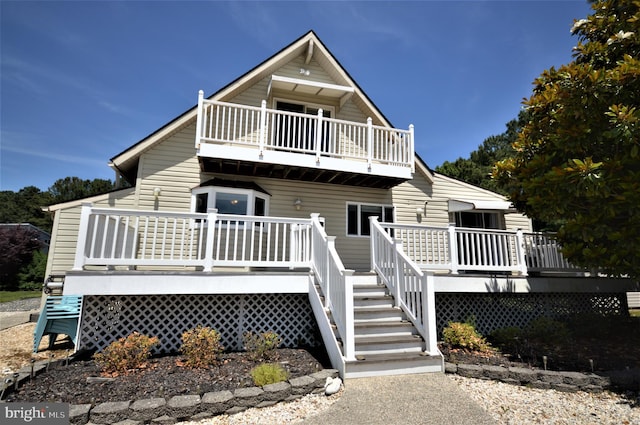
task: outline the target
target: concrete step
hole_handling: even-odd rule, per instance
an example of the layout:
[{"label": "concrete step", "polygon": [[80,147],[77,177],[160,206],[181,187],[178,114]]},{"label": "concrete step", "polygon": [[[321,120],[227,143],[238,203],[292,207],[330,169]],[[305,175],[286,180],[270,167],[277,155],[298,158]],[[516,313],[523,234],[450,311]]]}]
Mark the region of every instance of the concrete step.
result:
[{"label": "concrete step", "polygon": [[350,361],[345,364],[345,378],[354,378],[376,376],[394,375],[435,372],[444,372],[444,363],[442,355],[431,356],[427,353],[421,352],[417,353],[413,352],[411,353],[377,354],[358,355],[356,361]]}]

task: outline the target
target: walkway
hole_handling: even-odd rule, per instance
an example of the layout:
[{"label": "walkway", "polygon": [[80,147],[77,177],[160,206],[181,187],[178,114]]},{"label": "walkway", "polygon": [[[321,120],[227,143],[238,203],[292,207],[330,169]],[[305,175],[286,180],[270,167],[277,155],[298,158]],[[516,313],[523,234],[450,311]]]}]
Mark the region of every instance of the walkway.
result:
[{"label": "walkway", "polygon": [[347,380],[344,393],[337,402],[321,413],[304,421],[304,425],[356,425],[395,424],[412,425],[445,424],[449,423],[483,425],[496,425],[496,421],[444,374],[432,373],[428,374],[406,375],[352,379]]}]

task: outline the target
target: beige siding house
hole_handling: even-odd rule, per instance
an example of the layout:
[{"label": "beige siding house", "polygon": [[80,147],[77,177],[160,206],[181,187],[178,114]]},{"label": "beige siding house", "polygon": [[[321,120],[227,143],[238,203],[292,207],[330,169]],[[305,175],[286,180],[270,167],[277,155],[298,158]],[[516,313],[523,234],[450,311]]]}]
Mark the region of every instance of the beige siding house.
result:
[{"label": "beige siding house", "polygon": [[[51,296],[79,297],[83,300],[77,347],[101,350],[111,341],[135,331],[159,335],[163,352],[180,349],[179,333],[200,323],[219,329],[226,347],[241,350],[243,331],[278,331],[287,345],[322,344],[344,378],[379,374],[442,371],[443,363],[435,341],[444,322],[478,307],[477,295],[510,292],[524,307],[510,316],[523,323],[533,317],[529,305],[540,305],[536,292],[566,292],[578,307],[592,305],[588,288],[600,288],[594,277],[566,263],[552,237],[533,233],[530,220],[514,210],[505,197],[431,171],[415,151],[416,143],[425,144],[427,140],[416,140],[410,116],[397,129],[384,116],[313,32],[309,32],[211,96],[193,93],[197,105],[110,160],[118,181],[130,186],[99,196],[47,207],[55,216],[47,272]],[[505,314],[483,308],[478,324],[487,328],[503,326]],[[606,295],[617,301],[616,290]]]}]

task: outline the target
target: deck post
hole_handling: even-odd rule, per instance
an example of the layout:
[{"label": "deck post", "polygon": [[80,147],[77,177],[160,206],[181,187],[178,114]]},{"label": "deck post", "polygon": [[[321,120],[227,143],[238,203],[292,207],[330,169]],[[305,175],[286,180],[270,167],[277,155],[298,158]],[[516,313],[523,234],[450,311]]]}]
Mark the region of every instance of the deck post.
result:
[{"label": "deck post", "polygon": [[437,340],[436,317],[435,301],[434,282],[433,272],[423,272],[421,289],[423,297],[422,304],[423,312],[422,316],[424,321],[423,325],[425,334],[424,336],[426,345],[426,350],[429,354],[434,355],[437,353]]},{"label": "deck post", "polygon": [[[207,212],[206,242],[205,243],[205,255],[203,267],[203,272],[211,272],[214,264],[213,255],[215,228],[217,218],[217,208],[210,208]],[[201,231],[205,230],[204,223],[201,223]]]},{"label": "deck post", "polygon": [[195,148],[199,151],[201,142],[202,132],[204,107],[203,106],[204,94],[203,90],[199,90],[198,95],[197,117],[196,120],[196,129]]},{"label": "deck post", "polygon": [[455,226],[450,225],[448,228],[449,243],[450,265],[452,274],[458,274],[458,253],[456,237]]},{"label": "deck post", "polygon": [[522,229],[518,229],[516,233],[516,253],[519,264],[519,268],[522,275],[524,276],[528,275],[524,245],[524,235]]},{"label": "deck post", "polygon": [[266,117],[267,113],[266,108],[267,103],[266,100],[262,100],[261,104],[260,117],[259,141],[259,155],[262,156],[263,154],[265,142],[266,134]]},{"label": "deck post", "polygon": [[78,235],[75,254],[74,265],[72,270],[83,270],[84,261],[88,234],[91,211],[93,204],[91,203],[82,203]]},{"label": "deck post", "polygon": [[409,147],[410,151],[407,156],[406,161],[407,159],[410,163],[411,171],[413,174],[415,171],[415,159],[414,161],[415,154],[414,129],[414,125],[410,123],[409,130],[410,140]]},{"label": "deck post", "polygon": [[370,171],[372,167],[373,155],[373,129],[372,118],[368,116],[367,121],[367,158],[368,168]]},{"label": "deck post", "polygon": [[318,109],[316,128],[315,128],[314,141],[315,139],[316,162],[319,164],[320,161],[322,144],[321,141],[323,136],[322,133],[322,126],[323,112],[322,108]]}]

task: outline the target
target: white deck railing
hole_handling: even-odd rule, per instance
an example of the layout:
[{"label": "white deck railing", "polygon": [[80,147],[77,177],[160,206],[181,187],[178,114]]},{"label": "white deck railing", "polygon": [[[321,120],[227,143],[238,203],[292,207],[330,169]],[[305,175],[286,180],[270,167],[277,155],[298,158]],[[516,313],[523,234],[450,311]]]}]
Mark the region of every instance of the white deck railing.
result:
[{"label": "white deck railing", "polygon": [[445,227],[381,223],[385,231],[401,242],[403,251],[424,270],[447,270],[453,273],[461,271],[510,272],[525,275],[531,272],[559,272],[574,273],[582,270],[567,262],[562,255],[559,245],[552,235],[537,233],[526,233],[519,231],[508,231],[489,229],[458,228],[453,226]]},{"label": "white deck railing", "polygon": [[425,351],[435,355],[438,351],[437,346],[435,304],[435,297],[433,281],[433,276],[422,272],[417,264],[412,261],[404,252],[401,242],[393,239],[378,222],[376,217],[370,217],[371,238],[371,256],[372,268],[380,277],[382,281],[389,289],[393,295],[396,306],[401,308],[416,328],[425,341]]},{"label": "white deck railing", "polygon": [[256,267],[309,267],[311,247],[311,219],[303,219],[219,214],[214,210],[207,213],[194,213],[96,208],[86,203],[82,208],[74,269],[81,270],[86,266],[112,266],[199,267],[209,272],[215,266]]},{"label": "white deck railing", "polygon": [[327,235],[320,222],[317,214],[312,214],[312,258],[311,262],[316,279],[324,295],[324,308],[330,311],[336,325],[338,333],[342,339],[343,355],[346,360],[355,360],[355,330],[352,275],[355,271],[345,269],[335,248],[335,237]]},{"label": "white deck railing", "polygon": [[365,124],[324,117],[321,109],[315,115],[267,109],[265,101],[258,107],[207,100],[200,90],[198,102],[198,111],[196,135],[196,148],[199,149],[202,143],[206,143],[257,148],[261,154],[266,150],[273,150],[315,155],[318,159],[323,156],[356,161],[365,161],[370,165],[374,163],[389,164],[414,170],[414,136],[413,125],[407,130],[397,129],[373,125],[370,117]]}]

